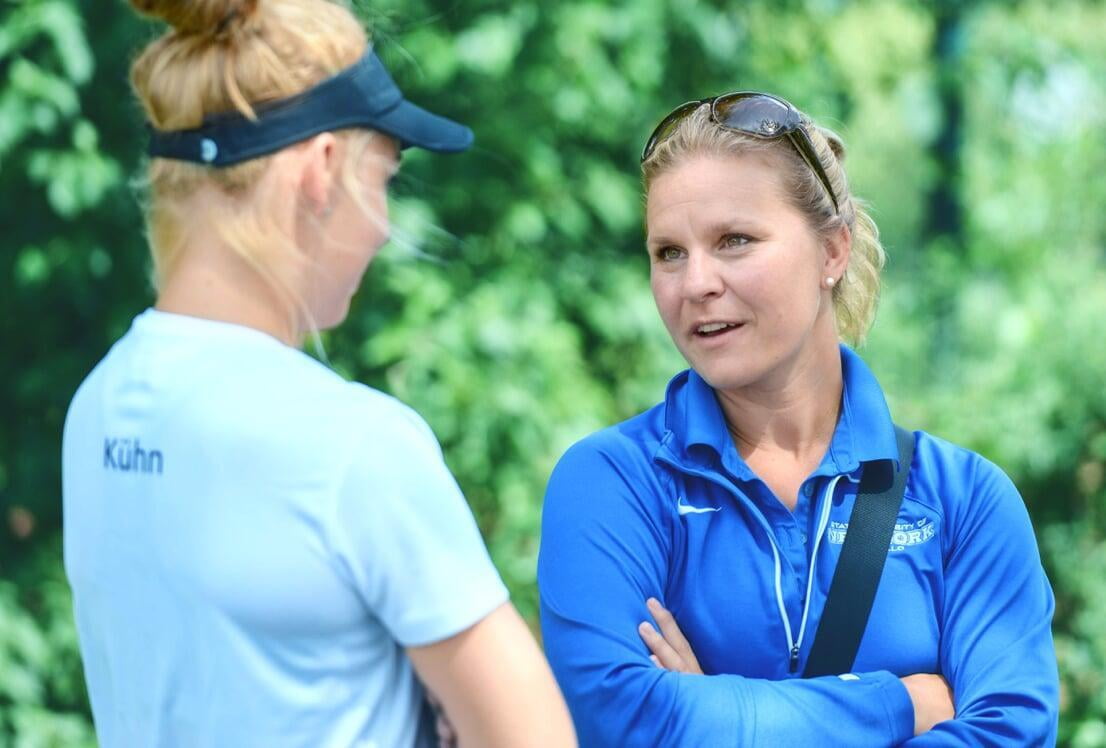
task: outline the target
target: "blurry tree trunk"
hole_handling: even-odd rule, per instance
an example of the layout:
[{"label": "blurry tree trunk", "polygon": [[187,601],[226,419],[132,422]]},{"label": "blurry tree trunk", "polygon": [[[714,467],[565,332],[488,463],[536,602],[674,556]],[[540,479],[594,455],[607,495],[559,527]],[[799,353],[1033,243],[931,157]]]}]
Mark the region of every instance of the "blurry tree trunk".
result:
[{"label": "blurry tree trunk", "polygon": [[960,163],[964,113],[961,83],[964,36],[962,3],[955,0],[946,0],[936,3],[935,30],[933,56],[938,99],[942,116],[940,129],[932,147],[932,155],[938,174],[928,196],[928,218],[926,222],[926,239],[942,239],[956,249],[963,247],[963,212],[960,200],[961,167]]},{"label": "blurry tree trunk", "polygon": [[938,277],[931,278],[928,287],[933,295],[930,306],[935,316],[936,332],[931,343],[931,358],[936,370],[955,378],[959,340],[956,323],[956,284],[948,282],[947,274],[950,264],[959,265],[966,249],[961,185],[962,173],[961,158],[964,118],[962,65],[964,44],[963,7],[961,0],[939,0],[934,4],[935,24],[932,53],[935,82],[940,114],[940,127],[931,148],[931,156],[936,173],[927,196],[927,212],[922,238],[930,253],[937,253],[929,267]]}]

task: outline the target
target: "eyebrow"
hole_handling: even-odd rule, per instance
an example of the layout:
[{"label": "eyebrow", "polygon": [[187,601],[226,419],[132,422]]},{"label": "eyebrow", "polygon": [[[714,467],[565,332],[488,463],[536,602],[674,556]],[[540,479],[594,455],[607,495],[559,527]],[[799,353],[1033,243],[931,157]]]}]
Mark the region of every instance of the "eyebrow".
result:
[{"label": "eyebrow", "polygon": [[721,235],[735,233],[756,232],[760,230],[758,224],[753,220],[746,219],[746,220],[731,219],[726,221],[720,221],[710,226],[708,232],[714,235]]},{"label": "eyebrow", "polygon": [[663,236],[654,237],[647,234],[646,237],[646,245],[659,245],[664,246],[678,244],[678,242],[669,239]]},{"label": "eyebrow", "polygon": [[[710,225],[706,232],[711,236],[720,236],[728,234],[749,232],[758,233],[763,230],[752,221],[746,222],[750,225],[742,226],[743,221],[733,220],[722,220]],[[651,246],[658,245],[663,246],[680,244],[680,242],[661,235],[654,237],[647,234],[646,239],[646,244]]]}]

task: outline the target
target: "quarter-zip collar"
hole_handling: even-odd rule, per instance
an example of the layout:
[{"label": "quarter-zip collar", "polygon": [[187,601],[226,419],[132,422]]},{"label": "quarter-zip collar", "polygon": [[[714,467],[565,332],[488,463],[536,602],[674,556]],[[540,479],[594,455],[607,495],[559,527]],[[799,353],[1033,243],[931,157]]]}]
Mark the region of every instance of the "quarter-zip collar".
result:
[{"label": "quarter-zip collar", "polygon": [[[722,467],[736,480],[754,480],[756,476],[739,454],[731,439],[722,410],[712,387],[692,368],[675,376],[668,385],[665,398],[665,437],[656,456],[666,453],[668,459],[683,467],[697,470],[710,469],[720,460]],[[857,354],[842,343],[840,347],[843,381],[843,389],[841,413],[826,455],[814,475],[852,474],[865,462],[882,459],[897,460],[897,448],[893,423],[881,388],[871,371]]]}]

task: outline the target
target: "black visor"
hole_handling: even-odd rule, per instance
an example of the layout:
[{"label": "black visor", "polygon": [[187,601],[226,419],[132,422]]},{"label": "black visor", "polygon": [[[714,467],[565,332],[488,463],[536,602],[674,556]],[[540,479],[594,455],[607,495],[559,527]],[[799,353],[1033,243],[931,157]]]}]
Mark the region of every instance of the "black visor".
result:
[{"label": "black visor", "polygon": [[201,127],[187,130],[162,131],[151,128],[148,155],[221,167],[225,167],[265,155],[324,132],[347,128],[369,128],[395,137],[403,148],[414,146],[437,152],[448,153],[463,151],[473,144],[473,133],[468,127],[429,112],[407,101],[376,55],[370,51],[354,65],[298,95],[256,107],[257,119],[252,121],[236,111],[206,117]]}]

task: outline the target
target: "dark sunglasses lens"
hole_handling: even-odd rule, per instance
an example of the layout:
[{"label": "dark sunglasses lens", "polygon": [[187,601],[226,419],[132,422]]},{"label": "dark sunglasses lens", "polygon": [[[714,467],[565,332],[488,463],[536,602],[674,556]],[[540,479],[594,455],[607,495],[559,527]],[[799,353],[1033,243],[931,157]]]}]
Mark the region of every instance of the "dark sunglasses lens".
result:
[{"label": "dark sunglasses lens", "polygon": [[774,137],[794,129],[799,123],[797,113],[783,102],[765,95],[722,97],[714,104],[714,114],[717,121],[724,126],[745,133],[762,137]]},{"label": "dark sunglasses lens", "polygon": [[657,127],[647,142],[641,160],[647,159],[657,145],[667,139],[684,119],[698,108],[701,102],[688,102],[673,110]]}]

